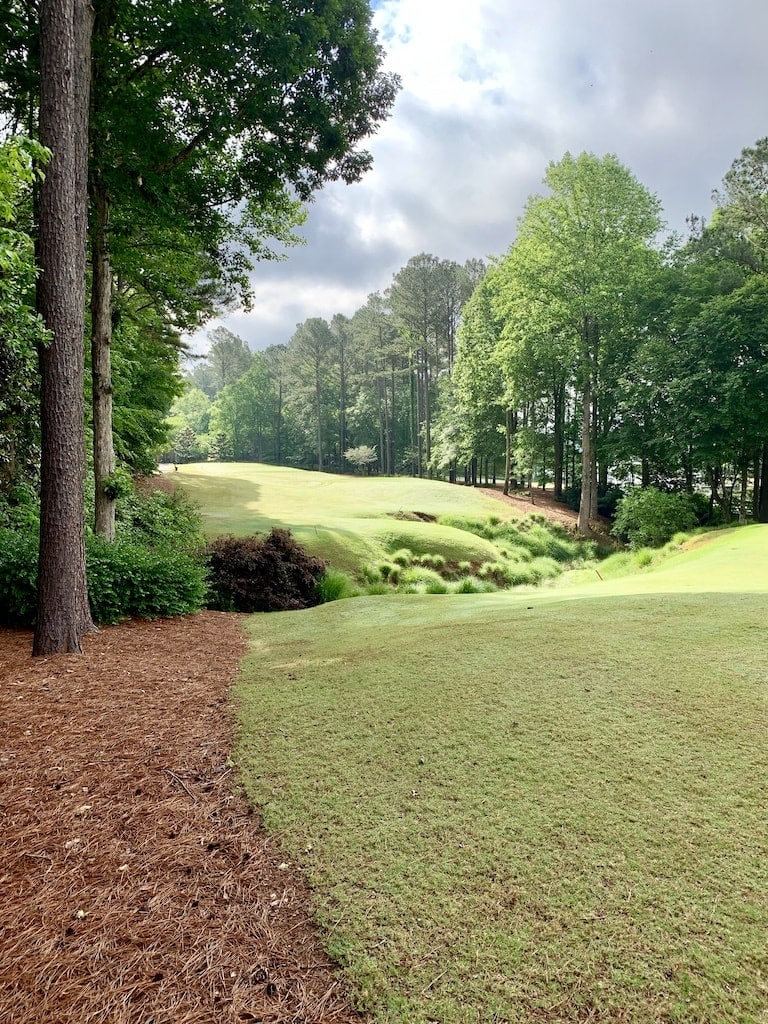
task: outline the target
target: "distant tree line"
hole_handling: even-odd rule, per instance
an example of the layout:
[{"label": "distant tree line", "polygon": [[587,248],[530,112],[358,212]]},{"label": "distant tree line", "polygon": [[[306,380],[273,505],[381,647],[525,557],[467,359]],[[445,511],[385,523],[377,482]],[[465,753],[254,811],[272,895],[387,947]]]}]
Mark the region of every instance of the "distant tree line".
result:
[{"label": "distant tree line", "polygon": [[180,461],[206,459],[254,460],[333,471],[354,469],[344,453],[364,446],[378,457],[368,466],[383,474],[431,475],[471,483],[501,479],[506,489],[541,485],[578,506],[583,533],[620,484],[702,494],[708,519],[753,518],[768,522],[768,422],[764,414],[768,385],[768,139],[742,151],[725,178],[709,225],[692,216],[687,237],[664,238],[660,203],[614,156],[568,155],[546,169],[546,193],[529,198],[510,251],[487,266],[474,259],[462,265],[427,254],[415,256],[353,316],[306,320],[286,343],[255,353],[223,327],[212,332],[210,354],[187,377],[186,390],[173,407],[173,456]]},{"label": "distant tree line", "polygon": [[222,457],[278,463],[322,470],[345,471],[359,460],[348,461],[345,453],[364,445],[378,452],[377,471],[391,475],[402,473],[421,475],[434,472],[434,429],[440,406],[441,380],[451,374],[457,351],[457,334],[463,307],[485,273],[484,264],[473,259],[462,265],[421,253],[397,273],[386,293],[376,293],[351,317],[311,318],[299,325],[288,342],[253,354],[242,340],[221,326],[210,333],[210,353],[188,376],[187,389],[173,406],[173,452],[178,461]]}]

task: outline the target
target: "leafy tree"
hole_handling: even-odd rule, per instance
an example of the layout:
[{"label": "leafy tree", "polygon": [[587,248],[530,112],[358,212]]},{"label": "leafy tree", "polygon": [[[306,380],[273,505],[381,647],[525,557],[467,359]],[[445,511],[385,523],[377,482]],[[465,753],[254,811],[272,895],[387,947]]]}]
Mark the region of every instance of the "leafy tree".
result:
[{"label": "leafy tree", "polygon": [[275,426],[276,408],[278,399],[273,378],[270,373],[266,359],[262,353],[256,353],[252,358],[250,366],[246,373],[220,391],[211,411],[211,429],[214,433],[221,432],[228,436],[235,460],[273,461],[275,457]]},{"label": "leafy tree", "polygon": [[717,490],[724,480],[722,466],[732,465],[741,476],[742,519],[746,512],[748,471],[768,443],[765,411],[768,401],[768,279],[759,274],[728,295],[712,297],[686,331],[679,375],[672,384],[673,393],[689,436],[693,439],[695,460],[709,478],[714,499],[720,503],[726,516],[730,518],[730,495]]},{"label": "leafy tree", "polygon": [[344,454],[347,461],[358,471],[365,470],[369,472],[372,465],[378,461],[378,456],[375,448],[368,445],[360,445],[356,447],[347,449]]},{"label": "leafy tree", "polygon": [[[114,513],[102,486],[115,460],[110,446],[112,301],[121,279],[166,312],[179,331],[204,320],[227,298],[247,299],[252,261],[276,256],[268,241],[289,242],[300,215],[299,205],[327,180],[357,181],[370,164],[370,155],[358,146],[389,113],[398,85],[396,77],[381,73],[382,52],[371,27],[371,11],[365,0],[342,0],[309,8],[301,3],[264,4],[255,0],[212,6],[199,0],[179,0],[169,17],[167,4],[115,0],[97,5],[93,42],[90,193],[91,211],[92,294],[91,298],[94,452],[99,528],[110,534]],[[0,77],[9,87],[0,98],[0,105],[22,120],[34,106],[35,22],[26,18],[26,0],[12,0],[3,32]]]},{"label": "leafy tree", "polygon": [[289,343],[287,354],[291,373],[297,389],[292,398],[304,403],[305,409],[303,417],[314,427],[316,468],[322,472],[325,464],[325,442],[330,411],[329,392],[332,375],[332,360],[336,345],[334,336],[327,322],[321,318],[311,318],[299,325]]},{"label": "leafy tree", "polygon": [[41,163],[48,159],[48,151],[27,139],[19,137],[0,143],[0,500],[11,500],[18,487],[37,478],[39,462],[39,412],[36,400],[38,385],[36,348],[47,339],[43,323],[33,306],[36,273],[33,241],[24,224],[32,184],[36,178],[35,161]]},{"label": "leafy tree", "polygon": [[[452,376],[454,400],[452,413],[457,418],[454,457],[470,464],[483,457],[496,459],[503,451],[506,416],[505,388],[500,364],[494,357],[499,340],[502,323],[494,308],[490,282],[484,278],[478,284],[463,310],[462,321],[458,331],[458,348]],[[441,405],[441,419],[447,410]]]},{"label": "leafy tree", "polygon": [[649,546],[658,547],[670,540],[675,533],[690,529],[695,525],[696,519],[690,495],[664,492],[652,487],[632,491],[619,501],[617,511],[612,530],[615,536],[627,540],[635,547]]},{"label": "leafy tree", "polygon": [[467,272],[454,262],[438,260],[434,255],[423,253],[413,258],[395,276],[387,294],[387,299],[399,330],[408,345],[411,372],[412,404],[412,441],[416,456],[414,470],[420,477],[432,458],[432,424],[438,393],[437,382],[443,369],[450,372],[455,356],[455,344],[460,312],[471,291],[471,275],[478,270],[473,264]]},{"label": "leafy tree", "polygon": [[207,334],[211,343],[207,359],[211,372],[211,383],[213,390],[212,399],[224,388],[233,384],[245,374],[251,365],[253,355],[246,342],[223,326],[219,326]]},{"label": "leafy tree", "polygon": [[381,470],[388,475],[394,475],[398,464],[398,451],[403,449],[404,439],[398,428],[404,399],[408,399],[408,375],[407,344],[398,331],[393,315],[387,307],[384,297],[379,292],[369,295],[365,305],[356,312],[351,323],[358,377],[358,396],[351,409],[355,424],[371,432],[371,443],[377,433]]},{"label": "leafy tree", "polygon": [[610,378],[606,368],[627,358],[627,347],[642,325],[636,323],[635,297],[641,292],[641,282],[655,271],[659,259],[649,247],[661,227],[659,203],[614,156],[599,157],[584,153],[575,158],[568,154],[558,163],[551,163],[544,178],[551,194],[531,197],[520,222],[517,241],[498,269],[500,308],[511,323],[524,315],[527,333],[559,348],[562,363],[575,354],[574,382],[581,395],[582,425],[582,481],[579,528],[585,534],[597,510],[597,427],[606,412],[604,398]]},{"label": "leafy tree", "polygon": [[179,430],[174,439],[172,455],[174,462],[183,463],[198,461],[202,454],[197,435],[193,429],[188,426],[184,426]]},{"label": "leafy tree", "polygon": [[764,273],[768,262],[768,136],[757,140],[753,146],[744,148],[724,177],[722,190],[714,192],[714,196],[720,209],[723,223],[734,231],[737,237],[745,240],[749,246],[752,266]]},{"label": "leafy tree", "polygon": [[174,402],[171,412],[171,416],[173,420],[189,428],[196,434],[204,434],[208,432],[212,405],[207,395],[200,389],[188,382],[184,391]]}]

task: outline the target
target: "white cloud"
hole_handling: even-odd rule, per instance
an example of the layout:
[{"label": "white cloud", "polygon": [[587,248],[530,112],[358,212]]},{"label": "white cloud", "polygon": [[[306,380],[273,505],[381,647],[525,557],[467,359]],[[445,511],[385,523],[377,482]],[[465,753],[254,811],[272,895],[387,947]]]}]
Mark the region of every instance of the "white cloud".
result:
[{"label": "white cloud", "polygon": [[283,263],[258,268],[254,312],[227,317],[225,322],[255,347],[288,340],[300,320],[354,311],[371,291],[386,289],[393,275],[412,256],[424,251],[459,260],[503,252],[510,244],[527,196],[540,190],[545,167],[568,151],[614,152],[663,203],[670,226],[682,231],[686,213],[709,214],[711,193],[743,146],[768,133],[768,67],[763,46],[768,34],[768,3],[759,0],[436,0],[380,0],[373,18],[388,54],[386,67],[401,74],[404,84],[392,117],[369,143],[375,167],[358,186],[329,185],[310,207],[306,246]]}]

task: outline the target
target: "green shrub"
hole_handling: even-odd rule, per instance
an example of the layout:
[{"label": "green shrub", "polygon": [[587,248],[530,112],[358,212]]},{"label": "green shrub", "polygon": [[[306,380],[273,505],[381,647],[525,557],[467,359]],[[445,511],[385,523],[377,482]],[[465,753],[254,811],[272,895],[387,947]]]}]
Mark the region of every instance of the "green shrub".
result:
[{"label": "green shrub", "polygon": [[34,487],[28,484],[17,483],[5,494],[0,495],[0,527],[4,527],[14,530],[39,529],[39,499]]},{"label": "green shrub", "polygon": [[[203,605],[206,589],[206,571],[200,560],[187,553],[169,548],[155,549],[134,539],[120,537],[112,543],[91,534],[86,539],[87,585],[94,622],[102,624],[114,623],[130,617],[156,618],[180,615],[199,610]],[[23,529],[0,529],[0,624],[30,627],[34,625],[37,600],[38,527],[36,523]]]},{"label": "green shrub", "polygon": [[440,579],[440,580],[427,583],[424,591],[428,594],[445,594],[449,592],[449,586],[444,580]]},{"label": "green shrub", "polygon": [[695,525],[696,518],[689,496],[685,494],[662,492],[654,487],[633,490],[620,501],[612,530],[614,536],[629,543],[634,547],[659,547],[672,538],[675,533],[689,529]]},{"label": "green shrub", "polygon": [[402,548],[394,552],[390,560],[404,568],[410,566],[414,558],[412,551],[406,548]]},{"label": "green shrub", "polygon": [[451,527],[468,532],[485,539],[493,539],[494,535],[495,529],[487,520],[476,519],[452,514],[446,514],[438,517],[438,524]]},{"label": "green shrub", "polygon": [[0,528],[0,626],[29,627],[34,623],[37,598],[37,586],[38,529],[36,523],[23,529]]},{"label": "green shrub", "polygon": [[202,531],[202,519],[196,506],[181,489],[158,485],[153,478],[126,494],[118,500],[116,508],[116,532],[118,536],[142,543],[151,547],[190,551],[201,550],[205,543]]},{"label": "green shrub", "polygon": [[468,594],[479,593],[483,590],[480,581],[471,576],[466,576],[457,582],[454,587],[454,593],[461,594]]},{"label": "green shrub", "polygon": [[380,582],[370,582],[365,588],[365,594],[369,596],[378,596],[387,594],[391,592],[391,590],[384,582],[378,581]]},{"label": "green shrub", "polygon": [[381,578],[379,568],[369,564],[361,566],[360,572],[360,576],[363,582],[367,584],[372,584],[381,582]]},{"label": "green shrub", "polygon": [[317,584],[317,591],[321,604],[357,596],[359,592],[350,577],[338,570],[328,567]]},{"label": "green shrub", "polygon": [[653,553],[647,548],[643,548],[638,550],[635,556],[635,561],[638,567],[643,568],[649,566],[653,560]]},{"label": "green shrub", "polygon": [[310,607],[320,602],[317,586],[326,569],[326,563],[308,553],[292,536],[289,531],[273,528],[266,538],[258,535],[244,538],[224,537],[212,541],[205,550],[210,577],[209,607],[245,612],[294,610]]},{"label": "green shrub", "polygon": [[88,594],[94,621],[98,623],[115,623],[129,617],[152,618],[178,616],[199,610],[203,605],[206,589],[206,573],[201,561],[181,551],[158,551],[130,540],[120,539],[110,542],[99,536],[89,536],[86,541]]},{"label": "green shrub", "polygon": [[496,586],[504,588],[514,585],[514,571],[511,563],[500,561],[483,563],[478,570],[478,575],[481,579],[493,582]]},{"label": "green shrub", "polygon": [[416,591],[424,591],[431,585],[440,585],[444,583],[441,576],[433,570],[427,567],[418,566],[414,565],[402,571],[401,578],[401,582],[404,592],[408,592],[409,588],[415,588]]}]

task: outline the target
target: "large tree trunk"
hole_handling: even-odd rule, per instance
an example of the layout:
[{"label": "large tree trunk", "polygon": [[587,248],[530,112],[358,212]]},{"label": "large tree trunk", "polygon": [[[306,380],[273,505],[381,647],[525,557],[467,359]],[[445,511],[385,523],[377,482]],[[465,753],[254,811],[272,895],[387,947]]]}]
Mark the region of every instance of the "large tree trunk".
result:
[{"label": "large tree trunk", "polygon": [[113,411],[111,357],[112,329],[112,277],[107,240],[109,209],[107,194],[99,182],[91,190],[93,217],[91,236],[92,283],[91,288],[91,344],[94,478],[95,486],[95,506],[94,531],[111,541],[115,536],[115,500],[107,487],[108,481],[115,470],[115,457],[113,439]]},{"label": "large tree trunk", "polygon": [[88,603],[84,545],[84,322],[87,215],[87,134],[90,73],[90,42],[94,11],[86,0],[43,0],[40,11],[41,39],[40,140],[54,153],[40,191],[39,256],[41,271],[38,304],[53,340],[41,350],[41,426],[42,434],[40,543],[37,620],[33,646],[33,655],[81,651],[81,636],[94,628]]}]

